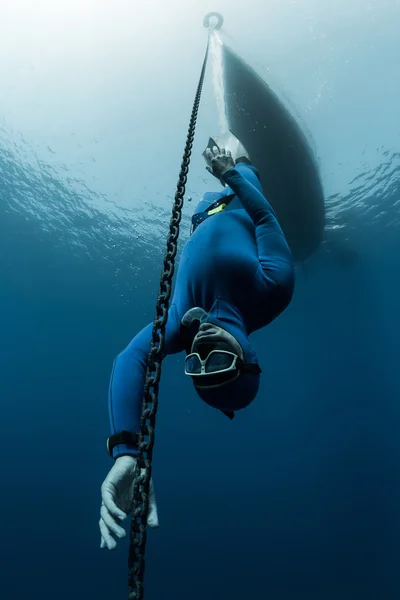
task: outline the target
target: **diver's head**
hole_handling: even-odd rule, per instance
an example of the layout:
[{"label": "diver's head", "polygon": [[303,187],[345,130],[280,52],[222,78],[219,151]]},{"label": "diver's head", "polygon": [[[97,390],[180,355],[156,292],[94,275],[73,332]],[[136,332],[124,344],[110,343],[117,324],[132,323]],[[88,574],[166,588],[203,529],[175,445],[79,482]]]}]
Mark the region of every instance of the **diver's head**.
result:
[{"label": "diver's head", "polygon": [[246,363],[245,354],[242,347],[233,335],[221,327],[211,323],[205,322],[200,325],[198,332],[194,337],[191,349],[185,360],[185,373],[191,376],[197,393],[209,405],[222,410],[236,410],[247,407],[257,395],[261,370],[257,363]]}]

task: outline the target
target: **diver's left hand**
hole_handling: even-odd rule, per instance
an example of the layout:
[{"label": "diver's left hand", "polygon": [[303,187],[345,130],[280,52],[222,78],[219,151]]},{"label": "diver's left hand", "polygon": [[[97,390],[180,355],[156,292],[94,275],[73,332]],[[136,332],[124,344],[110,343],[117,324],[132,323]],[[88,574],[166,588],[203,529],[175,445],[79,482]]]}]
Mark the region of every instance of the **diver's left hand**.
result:
[{"label": "diver's left hand", "polygon": [[235,164],[230,151],[223,148],[222,147],[220,151],[217,146],[214,146],[212,150],[207,148],[206,154],[211,163],[211,168],[207,166],[207,170],[214,175],[220,179],[226,172],[235,167]]},{"label": "diver's left hand", "polygon": [[[111,469],[101,487],[102,502],[99,523],[101,535],[101,548],[115,549],[117,544],[116,539],[120,539],[126,537],[126,533],[121,524],[134,509],[134,485],[135,479],[139,474],[136,458],[132,456],[122,456],[117,458],[114,465]],[[150,480],[149,501],[149,510],[147,524],[151,527],[158,527],[158,516],[157,505],[154,490],[153,479]]]}]

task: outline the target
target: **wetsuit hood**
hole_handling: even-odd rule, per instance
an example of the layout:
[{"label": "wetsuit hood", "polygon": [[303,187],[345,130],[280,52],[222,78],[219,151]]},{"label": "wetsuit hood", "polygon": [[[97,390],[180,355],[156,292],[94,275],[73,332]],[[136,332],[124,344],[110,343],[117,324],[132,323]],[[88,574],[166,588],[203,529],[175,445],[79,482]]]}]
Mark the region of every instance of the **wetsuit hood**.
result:
[{"label": "wetsuit hood", "polygon": [[[196,388],[196,392],[206,403],[215,408],[222,410],[236,410],[247,407],[255,398],[259,389],[260,375],[246,372],[241,372],[237,379],[222,386],[214,389],[204,389]],[[222,328],[232,335],[242,347],[243,353],[243,361],[246,363],[258,363],[256,354],[252,346],[249,341],[247,332],[240,311],[233,305],[221,299],[217,299],[208,313],[204,313],[200,319],[200,324],[206,323],[210,323]]]}]

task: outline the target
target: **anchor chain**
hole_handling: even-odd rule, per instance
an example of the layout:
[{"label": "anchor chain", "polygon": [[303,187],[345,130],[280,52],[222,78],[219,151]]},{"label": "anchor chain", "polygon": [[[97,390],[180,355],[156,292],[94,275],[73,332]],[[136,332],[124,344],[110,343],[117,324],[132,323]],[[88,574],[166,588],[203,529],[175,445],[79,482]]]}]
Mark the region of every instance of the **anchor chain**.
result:
[{"label": "anchor chain", "polygon": [[159,386],[165,341],[165,332],[168,316],[177,249],[184,197],[198,113],[208,57],[212,25],[209,32],[206,52],[192,110],[185,147],[174,200],[160,282],[145,380],[137,458],[137,474],[134,484],[134,506],[130,529],[130,545],[128,561],[128,600],[143,600],[144,594],[145,553],[147,537],[147,521],[149,506],[149,491],[152,472],[152,465]]}]

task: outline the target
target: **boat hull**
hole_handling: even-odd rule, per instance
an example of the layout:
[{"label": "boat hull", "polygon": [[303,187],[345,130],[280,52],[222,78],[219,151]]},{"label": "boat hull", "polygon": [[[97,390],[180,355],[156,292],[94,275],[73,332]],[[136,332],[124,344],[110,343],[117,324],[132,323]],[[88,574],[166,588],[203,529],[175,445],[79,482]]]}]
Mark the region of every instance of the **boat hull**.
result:
[{"label": "boat hull", "polygon": [[223,62],[225,105],[229,128],[240,140],[249,152],[252,162],[259,171],[264,194],[274,208],[295,260],[304,261],[316,251],[322,241],[325,223],[324,195],[319,173],[312,150],[296,121],[271,89],[248,64],[241,59],[227,46],[223,45]]}]

